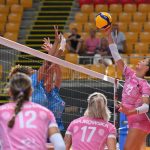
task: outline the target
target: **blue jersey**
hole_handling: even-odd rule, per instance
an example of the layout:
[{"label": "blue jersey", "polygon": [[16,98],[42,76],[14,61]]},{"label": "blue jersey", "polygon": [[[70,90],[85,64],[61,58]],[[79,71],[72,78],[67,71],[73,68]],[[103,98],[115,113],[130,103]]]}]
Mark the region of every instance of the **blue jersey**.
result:
[{"label": "blue jersey", "polygon": [[55,87],[49,92],[47,92],[44,86],[44,81],[42,81],[42,85],[48,99],[48,109],[52,111],[53,112],[56,119],[56,121],[60,130],[63,130],[64,128],[61,117],[62,117],[62,113],[63,113],[65,107],[65,103],[61,97],[60,98],[59,92],[59,88]]},{"label": "blue jersey", "polygon": [[49,92],[48,93],[45,89],[45,92],[49,102],[49,108],[54,114],[56,118],[61,118],[61,116],[65,106],[65,102],[63,100],[60,96],[59,93],[59,89],[56,87],[54,88]]},{"label": "blue jersey", "polygon": [[31,77],[33,90],[32,97],[32,102],[34,102],[46,107],[48,106],[48,101],[46,95],[42,86],[41,80],[39,83],[38,80],[38,75],[36,71]]}]

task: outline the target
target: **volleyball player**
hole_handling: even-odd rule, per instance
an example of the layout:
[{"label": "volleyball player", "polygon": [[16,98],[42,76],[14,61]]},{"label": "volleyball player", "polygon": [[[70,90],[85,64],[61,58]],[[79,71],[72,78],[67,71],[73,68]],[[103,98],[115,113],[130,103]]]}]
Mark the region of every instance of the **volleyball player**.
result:
[{"label": "volleyball player", "polygon": [[[46,95],[42,86],[41,80],[43,79],[46,73],[48,68],[50,67],[51,63],[52,62],[45,61],[41,67],[40,67],[38,71],[33,70],[31,67],[25,66],[17,65],[11,69],[10,74],[10,79],[12,75],[18,72],[24,73],[30,76],[31,76],[33,89],[34,89],[33,92],[32,97],[32,101],[42,105],[43,106],[47,107],[48,105],[48,101]],[[47,50],[49,55],[59,55],[60,51],[61,53],[61,49],[63,50],[65,49],[64,46],[66,42],[65,41],[63,37],[60,44],[59,52],[57,52],[57,47],[60,41],[60,36],[58,34],[58,27],[56,26],[54,26],[55,32],[55,40],[53,46],[49,49],[51,50]],[[49,46],[47,45],[49,44],[45,43],[43,44]],[[51,44],[50,45],[51,47]]]},{"label": "volleyball player", "polygon": [[49,68],[47,72],[45,73],[48,74],[44,77],[43,82],[43,87],[45,91],[46,95],[48,99],[48,109],[52,111],[53,112],[56,119],[56,121],[60,130],[63,130],[64,128],[61,117],[65,107],[65,103],[62,99],[59,94],[59,92],[61,85],[62,80],[61,75],[62,77],[61,70],[60,66],[56,64],[52,64]]},{"label": "volleyball player", "polygon": [[105,96],[103,94],[95,92],[88,97],[88,106],[83,117],[81,117],[72,121],[69,126],[66,132],[65,136],[66,150],[70,150],[71,145],[73,150],[104,150],[105,145],[107,145],[108,149],[109,150],[116,150],[116,131],[115,126],[108,122],[110,118],[110,112],[108,109],[107,104],[107,100]]},{"label": "volleyball player", "polygon": [[50,140],[54,146],[54,150],[65,150],[65,144],[60,133],[59,132],[53,113],[44,107],[38,104],[34,103],[30,101],[30,97],[32,94],[32,90],[31,79],[26,75],[22,73],[17,73],[11,77],[9,84],[9,93],[11,100],[12,101],[0,107],[0,138],[2,149],[7,150],[46,150],[46,145],[47,135],[49,135]]},{"label": "volleyball player", "polygon": [[107,36],[111,53],[119,69],[122,70],[125,77],[125,82],[122,95],[122,103],[120,107],[119,111],[122,112],[127,115],[128,125],[129,125],[129,129],[126,141],[124,148],[124,150],[141,150],[145,144],[145,140],[147,136],[150,132],[150,123],[145,113],[148,112],[149,108],[150,84],[149,86],[148,82],[144,79],[144,76],[150,76],[150,61],[149,59],[145,59],[139,62],[134,71],[127,66],[123,61],[118,52],[117,46],[116,45],[113,41],[111,34],[111,29],[107,30],[109,31],[106,31]]}]

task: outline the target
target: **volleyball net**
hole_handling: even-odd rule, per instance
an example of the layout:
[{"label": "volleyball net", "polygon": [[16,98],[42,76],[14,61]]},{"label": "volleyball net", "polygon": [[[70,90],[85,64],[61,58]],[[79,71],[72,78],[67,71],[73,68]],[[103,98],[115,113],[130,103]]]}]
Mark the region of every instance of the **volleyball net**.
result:
[{"label": "volleyball net", "polygon": [[10,68],[18,64],[32,67],[33,69],[38,70],[45,60],[57,64],[61,67],[62,75],[62,82],[60,90],[60,94],[61,98],[65,101],[66,105],[62,117],[63,123],[66,129],[72,120],[79,117],[83,115],[85,110],[87,106],[87,99],[90,94],[94,92],[98,92],[102,93],[107,96],[108,102],[108,106],[112,113],[111,122],[115,124],[117,120],[117,117],[115,107],[115,101],[117,97],[117,92],[118,80],[100,73],[98,73],[102,68],[103,70],[103,65],[81,65],[73,64],[69,62],[52,56],[40,51],[41,50],[36,50],[26,46],[1,37],[0,38],[0,53],[1,60],[0,58],[0,63],[2,67],[1,72],[1,78],[2,80],[0,88],[1,88],[0,93],[0,97],[1,101],[8,101],[8,96],[4,89],[8,80],[8,76],[10,71]]}]

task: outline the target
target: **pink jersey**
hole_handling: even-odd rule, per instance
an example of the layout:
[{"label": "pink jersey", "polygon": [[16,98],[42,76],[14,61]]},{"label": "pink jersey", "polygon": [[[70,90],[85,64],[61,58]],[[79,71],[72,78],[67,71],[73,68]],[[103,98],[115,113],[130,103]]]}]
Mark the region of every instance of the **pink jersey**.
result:
[{"label": "pink jersey", "polygon": [[15,103],[13,102],[4,105],[0,107],[0,140],[2,148],[2,150],[46,150],[46,143],[48,132],[48,128],[53,126],[57,126],[56,123],[54,116],[49,110],[38,104],[36,104],[32,102],[26,102],[23,107],[21,111],[16,117],[14,127],[10,129],[7,125],[9,120],[11,119],[14,112]]},{"label": "pink jersey", "polygon": [[[150,86],[146,80],[144,79],[138,78],[133,70],[126,66],[125,66],[124,70],[125,82],[122,95],[122,104],[130,110],[138,107],[142,105],[142,97],[149,97],[150,95]],[[147,132],[150,132],[150,123],[149,123],[147,118],[145,114],[139,114],[135,115],[127,116],[129,124],[129,127],[138,128],[139,128]],[[141,126],[145,124],[145,126],[144,128]],[[139,124],[141,124],[142,121],[142,125]]]},{"label": "pink jersey", "polygon": [[95,119],[83,116],[73,121],[72,121],[67,130],[66,134],[70,134],[72,137],[72,149],[75,150],[104,150],[105,145],[106,147],[107,138],[110,137],[116,137],[116,131],[115,126],[110,123],[100,119]]}]

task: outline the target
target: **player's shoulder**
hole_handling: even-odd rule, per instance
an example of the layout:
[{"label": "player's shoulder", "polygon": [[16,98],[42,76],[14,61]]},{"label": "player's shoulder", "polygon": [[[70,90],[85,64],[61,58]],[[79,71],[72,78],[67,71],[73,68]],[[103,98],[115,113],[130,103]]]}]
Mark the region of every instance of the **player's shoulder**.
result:
[{"label": "player's shoulder", "polygon": [[39,104],[32,102],[31,101],[29,105],[31,105],[31,107],[36,109],[45,111],[46,112],[50,113],[52,111],[49,110],[45,107]]},{"label": "player's shoulder", "polygon": [[11,102],[4,104],[0,106],[0,111],[3,110],[14,109],[14,107],[15,103]]},{"label": "player's shoulder", "polygon": [[150,88],[150,85],[146,79],[136,77],[139,85],[141,86],[139,87],[143,87]]},{"label": "player's shoulder", "polygon": [[111,129],[116,129],[115,125],[108,121],[107,122],[108,128]]}]

